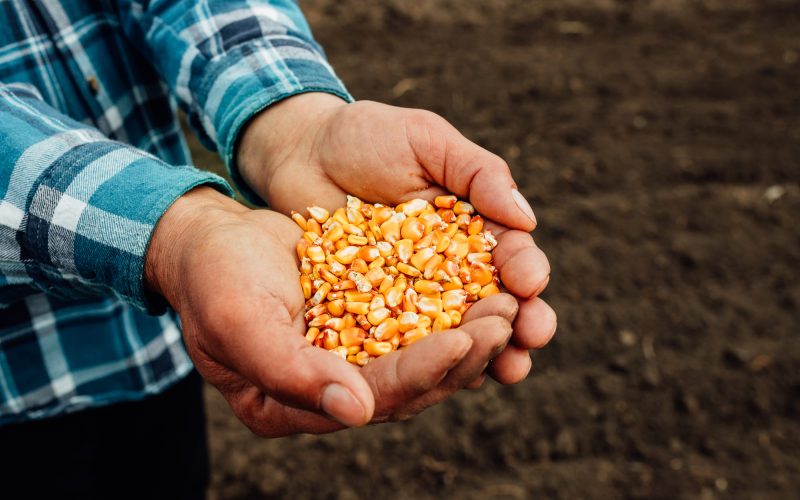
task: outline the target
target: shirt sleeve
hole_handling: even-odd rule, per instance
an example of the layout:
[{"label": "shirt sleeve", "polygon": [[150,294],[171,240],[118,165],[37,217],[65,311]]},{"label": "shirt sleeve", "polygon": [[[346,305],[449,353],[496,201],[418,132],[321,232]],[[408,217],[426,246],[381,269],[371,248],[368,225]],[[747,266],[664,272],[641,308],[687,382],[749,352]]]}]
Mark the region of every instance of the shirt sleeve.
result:
[{"label": "shirt sleeve", "polygon": [[0,309],[32,293],[44,292],[68,299],[116,294],[131,303],[152,313],[165,311],[164,301],[145,294],[143,275],[145,254],[156,224],[168,207],[185,192],[201,184],[209,184],[230,195],[230,190],[225,181],[215,175],[186,166],[171,166],[145,152],[104,137],[98,130],[70,119],[44,103],[33,86],[0,83]]},{"label": "shirt sleeve", "polygon": [[246,185],[236,169],[235,152],[239,133],[250,118],[271,104],[295,94],[314,91],[331,93],[351,102],[351,97],[326,60],[321,47],[314,41],[309,27],[296,3],[290,0],[166,0],[155,2],[126,0],[120,10],[123,28],[134,44],[142,49],[158,70],[187,114],[189,123],[206,146],[219,152],[228,168],[231,177],[248,200],[263,205],[263,200]]}]

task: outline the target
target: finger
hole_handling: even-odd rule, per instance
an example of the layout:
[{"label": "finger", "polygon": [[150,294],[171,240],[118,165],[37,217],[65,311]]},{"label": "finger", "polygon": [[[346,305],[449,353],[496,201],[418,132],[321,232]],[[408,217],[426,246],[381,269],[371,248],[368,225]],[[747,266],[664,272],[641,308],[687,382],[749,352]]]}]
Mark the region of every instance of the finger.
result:
[{"label": "finger", "polygon": [[493,251],[494,263],[498,269],[501,281],[508,291],[517,296],[527,298],[535,296],[542,292],[548,283],[551,268],[546,256],[535,244],[530,234],[521,231],[511,230],[497,236],[498,245]]},{"label": "finger", "polygon": [[545,346],[555,334],[557,326],[557,317],[555,311],[544,301],[537,297],[520,302],[519,311],[514,322],[514,333],[512,337],[512,344],[524,349],[539,349]]},{"label": "finger", "polygon": [[525,379],[530,372],[532,364],[530,355],[527,350],[512,345],[508,345],[505,350],[492,360],[487,370],[491,377],[504,385],[515,384]]},{"label": "finger", "polygon": [[[470,335],[473,341],[471,349],[458,365],[451,370],[436,388],[424,394],[408,405],[408,410],[412,413],[418,413],[424,409],[440,402],[479,378],[491,359],[500,353],[506,346],[512,332],[511,324],[504,318],[497,316],[485,316],[463,324],[458,328]],[[447,336],[447,331],[443,332]]]},{"label": "finger", "polygon": [[362,369],[362,374],[369,384],[375,396],[376,404],[375,414],[377,421],[390,420],[402,420],[416,414],[408,410],[408,403],[437,386],[455,366],[457,366],[470,351],[474,340],[463,331],[449,330],[445,332],[430,335],[403,349],[373,360]]},{"label": "finger", "polygon": [[[507,164],[501,158],[470,141],[443,119],[431,113],[422,113],[410,121],[408,129],[410,142],[420,163],[436,181],[458,196],[467,197],[479,212],[485,216],[507,226],[525,231],[532,231],[536,226],[536,221],[533,211],[524,196],[518,191]],[[430,148],[430,135],[438,136],[447,142],[442,154],[436,149]]]},{"label": "finger", "polygon": [[501,316],[509,322],[513,322],[518,314],[519,306],[517,300],[511,294],[501,293],[487,297],[476,302],[463,314],[462,323],[466,323],[485,316]]},{"label": "finger", "polygon": [[485,374],[481,374],[474,380],[465,386],[466,390],[467,389],[473,390],[478,389],[482,386],[486,379],[486,375]]}]

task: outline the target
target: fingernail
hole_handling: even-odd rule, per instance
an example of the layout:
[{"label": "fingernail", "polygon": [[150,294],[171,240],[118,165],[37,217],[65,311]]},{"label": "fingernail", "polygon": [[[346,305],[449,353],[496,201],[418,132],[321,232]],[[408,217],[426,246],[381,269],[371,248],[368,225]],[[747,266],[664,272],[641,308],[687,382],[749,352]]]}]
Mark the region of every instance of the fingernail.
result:
[{"label": "fingernail", "polygon": [[537,222],[533,211],[530,205],[523,195],[516,189],[512,189],[512,196],[515,202],[521,211],[533,222],[534,226],[536,226]]},{"label": "fingernail", "polygon": [[328,415],[344,425],[349,427],[361,425],[365,424],[366,414],[365,408],[361,403],[348,389],[341,385],[336,383],[332,383],[325,387],[322,394],[321,403],[322,410]]}]

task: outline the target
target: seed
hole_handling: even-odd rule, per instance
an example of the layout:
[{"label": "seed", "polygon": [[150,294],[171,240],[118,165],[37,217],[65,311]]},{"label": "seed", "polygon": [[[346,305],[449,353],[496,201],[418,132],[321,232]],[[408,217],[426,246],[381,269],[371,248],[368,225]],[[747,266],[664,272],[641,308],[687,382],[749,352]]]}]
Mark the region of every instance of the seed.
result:
[{"label": "seed", "polygon": [[443,310],[443,304],[441,299],[436,299],[425,297],[420,297],[417,302],[416,306],[419,312],[424,315],[429,316],[433,318],[435,315]]},{"label": "seed", "polygon": [[470,220],[468,226],[467,231],[469,235],[477,235],[483,230],[484,224],[483,218],[478,215],[474,215]]},{"label": "seed", "polygon": [[370,355],[365,351],[361,350],[363,351],[361,351],[355,355],[356,363],[357,364],[362,367],[369,363],[371,359]]},{"label": "seed", "polygon": [[473,262],[470,267],[470,274],[472,282],[477,283],[483,286],[487,285],[492,282],[493,278],[493,273],[481,262]]},{"label": "seed", "polygon": [[369,331],[372,327],[367,318],[365,314],[360,314],[355,317],[356,321],[356,322],[360,327],[366,331]]},{"label": "seed", "polygon": [[384,240],[393,243],[400,239],[400,223],[393,217],[380,225],[380,230],[383,236]]},{"label": "seed", "polygon": [[[361,346],[359,345],[354,345],[347,347],[348,357],[356,355],[356,354],[362,350]],[[341,332],[340,334],[340,340],[341,338]]]},{"label": "seed", "polygon": [[363,343],[364,339],[368,336],[366,332],[360,328],[356,327],[349,328],[343,329],[339,335],[339,337],[341,344],[346,347],[359,346]]},{"label": "seed", "polygon": [[319,207],[316,206],[312,207],[307,207],[307,209],[312,218],[320,224],[324,223],[329,217],[329,213],[326,209]]},{"label": "seed", "polygon": [[320,224],[316,220],[312,219],[308,219],[306,225],[306,229],[307,233],[306,234],[310,233],[318,236],[322,236],[322,230]]},{"label": "seed", "polygon": [[416,268],[402,262],[399,262],[396,267],[398,271],[411,277],[417,277],[421,276],[421,272]]},{"label": "seed", "polygon": [[369,283],[370,283],[372,287],[377,287],[383,280],[387,276],[381,267],[376,267],[369,270],[364,276]]},{"label": "seed", "polygon": [[387,241],[380,241],[376,243],[376,247],[379,251],[379,255],[384,258],[387,258],[392,255],[393,249],[393,245]]},{"label": "seed", "polygon": [[320,332],[319,328],[313,327],[308,329],[306,334],[305,337],[308,342],[311,343],[316,339]]},{"label": "seed", "polygon": [[374,335],[377,340],[382,341],[387,340],[395,336],[399,331],[399,320],[390,317],[385,319],[379,324],[375,330]]},{"label": "seed", "polygon": [[352,246],[348,246],[344,248],[339,250],[335,254],[336,260],[342,264],[346,265],[351,264],[356,257],[360,247]]},{"label": "seed", "polygon": [[456,214],[450,209],[440,209],[436,212],[441,218],[444,223],[450,224],[455,222],[456,218]]},{"label": "seed", "polygon": [[372,325],[376,326],[380,324],[391,315],[391,311],[386,308],[380,308],[375,310],[371,310],[367,315],[367,319]]},{"label": "seed", "polygon": [[331,318],[326,322],[324,326],[328,328],[332,329],[338,332],[342,331],[344,329],[345,321],[343,318],[335,317],[336,318]]},{"label": "seed", "polygon": [[374,296],[373,296],[370,302],[370,311],[372,311],[383,308],[386,306],[384,297],[379,294]]},{"label": "seed", "polygon": [[347,359],[348,353],[348,349],[343,346],[339,346],[329,351],[345,360]]},{"label": "seed", "polygon": [[317,290],[311,298],[310,300],[311,304],[315,306],[322,303],[322,301],[332,289],[332,285],[328,282],[324,282]]},{"label": "seed", "polygon": [[336,291],[348,290],[352,289],[356,287],[355,283],[351,280],[343,280],[333,286],[332,289]]},{"label": "seed", "polygon": [[345,304],[344,300],[340,299],[336,299],[331,301],[327,303],[327,309],[330,315],[336,317],[340,317],[344,314],[345,308]]},{"label": "seed", "polygon": [[466,294],[464,290],[460,289],[445,291],[442,295],[442,305],[444,310],[448,310],[457,309],[461,307],[466,301]]},{"label": "seed", "polygon": [[408,217],[416,217],[424,210],[429,206],[426,200],[420,199],[413,199],[409,201],[402,204],[402,212]]},{"label": "seed", "polygon": [[371,282],[362,274],[356,271],[350,271],[348,274],[348,279],[352,280],[355,284],[358,291],[364,293],[371,291],[373,286]]},{"label": "seed", "polygon": [[329,314],[322,314],[315,317],[308,322],[308,326],[313,327],[323,327],[327,320],[331,318]]},{"label": "seed", "polygon": [[487,252],[491,250],[491,248],[484,236],[480,234],[468,236],[468,245],[470,253]]},{"label": "seed", "polygon": [[417,292],[411,288],[407,288],[404,293],[403,306],[403,312],[417,312],[417,308],[418,296]]},{"label": "seed", "polygon": [[305,299],[309,299],[311,295],[311,282],[310,278],[306,275],[301,275],[300,280],[302,291]]},{"label": "seed", "polygon": [[394,284],[394,276],[388,274],[383,280],[379,286],[379,292],[385,295],[388,291]]},{"label": "seed", "polygon": [[350,270],[362,273],[366,273],[369,269],[369,267],[363,259],[357,258],[353,260],[350,266]]},{"label": "seed", "polygon": [[371,246],[365,246],[360,248],[358,252],[358,257],[369,263],[380,257],[380,253],[377,247],[369,245]]},{"label": "seed", "polygon": [[472,215],[474,212],[474,208],[470,203],[463,201],[457,201],[453,207],[453,212],[457,215],[465,214]]},{"label": "seed", "polygon": [[498,286],[493,283],[489,283],[481,288],[480,292],[479,292],[478,296],[482,299],[491,295],[500,293]]},{"label": "seed", "polygon": [[370,339],[366,339],[363,344],[364,351],[373,356],[381,356],[389,353],[393,350],[393,346],[389,342],[385,342],[377,341]]},{"label": "seed", "polygon": [[344,232],[341,224],[335,221],[334,221],[323,234],[323,238],[327,239],[332,242],[337,241],[342,238]]},{"label": "seed", "polygon": [[413,252],[413,241],[409,239],[404,239],[397,241],[394,245],[395,250],[400,261],[405,263],[408,262]]},{"label": "seed", "polygon": [[390,307],[397,307],[402,303],[403,299],[403,290],[397,287],[391,287],[385,294],[385,300],[386,304]]},{"label": "seed", "polygon": [[471,219],[469,215],[467,214],[460,214],[462,215],[458,215],[455,222],[459,228],[466,231],[469,225]]},{"label": "seed", "polygon": [[421,250],[415,254],[411,257],[410,262],[417,270],[422,271],[425,267],[426,262],[435,254],[435,250],[431,248],[426,248]]},{"label": "seed", "polygon": [[407,346],[427,336],[428,332],[424,329],[420,328],[416,328],[404,333],[399,345]]},{"label": "seed", "polygon": [[339,278],[331,272],[328,270],[323,268],[319,270],[319,275],[326,281],[333,285],[339,282]]},{"label": "seed", "polygon": [[469,294],[472,295],[477,295],[480,291],[482,287],[479,283],[469,283],[465,285],[464,285],[463,289]]},{"label": "seed", "polygon": [[355,245],[361,246],[366,245],[370,242],[369,241],[365,236],[352,235],[352,234],[347,237],[348,244]]},{"label": "seed", "polygon": [[414,249],[419,250],[427,248],[432,247],[432,234],[427,234],[414,243]]},{"label": "seed", "polygon": [[457,201],[457,197],[452,195],[444,195],[440,196],[436,196],[434,200],[434,204],[436,207],[448,209],[453,208]]},{"label": "seed", "polygon": [[442,232],[437,230],[432,233],[432,243],[437,253],[443,253],[449,247],[451,240],[450,236]]},{"label": "seed", "polygon": [[369,302],[346,302],[345,307],[346,311],[354,314],[361,315],[366,315],[369,311]]},{"label": "seed", "polygon": [[331,215],[331,219],[337,222],[343,226],[343,227],[350,222],[347,220],[346,213],[344,208],[339,208],[334,211],[333,215]]},{"label": "seed", "polygon": [[340,342],[339,337],[339,333],[334,330],[325,328],[322,333],[323,339],[323,345],[325,349],[330,350],[340,346]]},{"label": "seed", "polygon": [[461,313],[457,310],[452,309],[454,310],[450,310],[444,311],[450,316],[451,322],[451,328],[454,328],[459,326],[461,322],[462,317]]},{"label": "seed", "polygon": [[440,292],[443,290],[442,286],[438,283],[433,281],[427,280],[417,280],[414,285],[415,291],[421,294],[428,294]]},{"label": "seed", "polygon": [[467,262],[472,263],[479,262],[483,263],[487,263],[491,262],[492,257],[490,253],[486,252],[481,252],[477,253],[469,253],[467,256]]},{"label": "seed", "polygon": [[353,290],[345,291],[345,302],[365,302],[369,303],[372,299],[372,294],[366,292],[362,292]]},{"label": "seed", "polygon": [[439,265],[443,262],[444,258],[439,254],[434,254],[425,264],[423,270],[423,277],[428,280],[433,279],[437,270]]},{"label": "seed", "polygon": [[303,231],[305,231],[307,227],[306,220],[301,214],[293,210],[291,212],[291,217]]},{"label": "seed", "polygon": [[398,319],[398,327],[400,332],[406,332],[416,327],[419,321],[419,315],[414,312],[403,312]]},{"label": "seed", "polygon": [[452,321],[449,315],[445,312],[441,312],[435,316],[432,328],[433,332],[437,332],[445,330],[451,328]]}]

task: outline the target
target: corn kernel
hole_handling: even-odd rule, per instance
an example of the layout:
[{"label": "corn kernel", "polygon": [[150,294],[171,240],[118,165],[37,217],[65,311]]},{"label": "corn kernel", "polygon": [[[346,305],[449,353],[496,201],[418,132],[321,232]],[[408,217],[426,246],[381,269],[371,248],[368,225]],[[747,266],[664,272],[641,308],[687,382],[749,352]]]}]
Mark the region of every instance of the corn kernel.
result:
[{"label": "corn kernel", "polygon": [[372,356],[381,356],[389,353],[393,350],[393,346],[388,342],[376,341],[372,339],[366,339],[363,344],[363,348],[365,352]]},{"label": "corn kernel", "polygon": [[363,341],[367,337],[367,333],[360,328],[356,327],[343,329],[339,335],[339,339],[342,345],[346,347],[358,346],[362,345]]},{"label": "corn kernel", "polygon": [[454,207],[457,201],[457,197],[452,195],[443,195],[435,197],[434,201],[434,205],[439,208],[449,209]]},{"label": "corn kernel", "polygon": [[315,207],[307,207],[308,212],[313,219],[320,224],[324,223],[329,217],[329,213],[326,209],[319,207],[313,206]]},{"label": "corn kernel", "polygon": [[303,231],[306,231],[307,225],[306,223],[306,219],[299,213],[293,210],[291,212],[291,217]]}]

